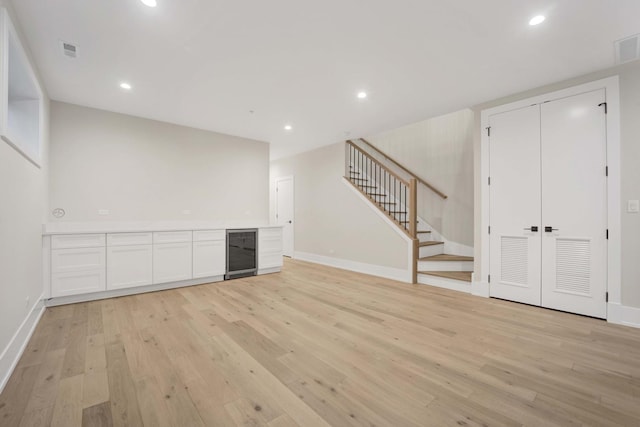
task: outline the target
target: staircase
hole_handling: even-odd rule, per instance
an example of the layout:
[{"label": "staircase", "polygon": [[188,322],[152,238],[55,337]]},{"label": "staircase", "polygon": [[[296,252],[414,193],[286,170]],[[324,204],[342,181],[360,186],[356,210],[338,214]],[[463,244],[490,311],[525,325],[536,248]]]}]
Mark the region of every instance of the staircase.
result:
[{"label": "staircase", "polygon": [[[423,185],[446,200],[447,196],[363,139],[354,141],[346,141],[345,178],[359,191],[369,199],[372,204],[387,215],[413,242],[413,269],[412,274],[413,282],[469,292],[473,267],[473,257],[445,253],[445,241],[423,220],[417,218],[417,185]],[[393,168],[399,171],[394,173]]]}]

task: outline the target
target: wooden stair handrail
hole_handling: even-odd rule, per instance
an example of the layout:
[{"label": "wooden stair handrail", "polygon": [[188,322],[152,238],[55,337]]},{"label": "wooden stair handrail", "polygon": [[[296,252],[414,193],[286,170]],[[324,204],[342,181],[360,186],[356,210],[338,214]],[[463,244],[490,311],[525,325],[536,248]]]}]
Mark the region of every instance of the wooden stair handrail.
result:
[{"label": "wooden stair handrail", "polygon": [[351,140],[347,140],[346,143],[354,148],[358,151],[362,153],[365,157],[373,162],[379,166],[391,175],[408,187],[410,183],[392,171],[387,167],[364,151],[359,147]]},{"label": "wooden stair handrail", "polygon": [[[362,141],[368,146],[382,155],[387,159],[392,162],[401,169],[413,177],[419,182],[427,187],[442,198],[446,199],[449,197],[432,185],[424,180],[401,164],[397,161],[363,138],[358,138]],[[350,139],[347,143],[351,142],[352,145],[356,145]]]}]

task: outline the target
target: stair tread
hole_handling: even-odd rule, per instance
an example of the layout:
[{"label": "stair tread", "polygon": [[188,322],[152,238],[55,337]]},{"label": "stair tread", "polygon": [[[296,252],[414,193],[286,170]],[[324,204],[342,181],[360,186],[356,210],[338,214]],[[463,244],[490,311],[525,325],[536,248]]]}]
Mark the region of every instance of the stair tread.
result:
[{"label": "stair tread", "polygon": [[420,242],[419,245],[420,247],[437,245],[442,244],[444,244],[444,242],[440,241],[423,241],[425,242]]},{"label": "stair tread", "polygon": [[375,186],[371,186],[367,185],[357,184],[360,188],[378,188]]},{"label": "stair tread", "polygon": [[375,193],[366,193],[370,196],[385,197],[387,196],[385,194]]},{"label": "stair tread", "polygon": [[471,271],[465,272],[467,271],[419,271],[418,274],[423,274],[440,277],[462,281],[471,282],[471,277],[472,273]]},{"label": "stair tread", "polygon": [[368,181],[368,179],[364,178],[351,177],[350,179],[353,181]]},{"label": "stair tread", "polygon": [[418,259],[421,261],[472,261],[475,259],[472,257],[455,255],[447,254],[439,254],[433,256],[425,257]]},{"label": "stair tread", "polygon": [[394,205],[398,203],[394,202],[378,202],[378,204],[383,205]]},{"label": "stair tread", "polygon": [[417,232],[418,234],[431,233],[431,230],[418,230]]}]

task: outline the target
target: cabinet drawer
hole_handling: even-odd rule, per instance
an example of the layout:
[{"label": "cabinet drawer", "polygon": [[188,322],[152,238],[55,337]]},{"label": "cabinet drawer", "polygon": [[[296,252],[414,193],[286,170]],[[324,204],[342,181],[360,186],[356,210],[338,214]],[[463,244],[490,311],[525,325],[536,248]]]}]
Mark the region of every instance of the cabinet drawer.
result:
[{"label": "cabinet drawer", "polygon": [[105,234],[74,234],[72,235],[53,235],[51,241],[52,249],[62,249],[78,248],[99,247],[105,247]]},{"label": "cabinet drawer", "polygon": [[193,242],[203,241],[226,240],[226,235],[225,230],[204,230],[200,231],[193,231]]},{"label": "cabinet drawer", "polygon": [[74,271],[78,272],[105,268],[105,247],[100,248],[89,248],[67,249],[59,249],[51,251],[51,269],[52,273],[58,273]]},{"label": "cabinet drawer", "polygon": [[260,228],[259,231],[259,237],[260,239],[265,238],[281,238],[282,234],[282,228],[278,227],[274,227],[276,228]]},{"label": "cabinet drawer", "polygon": [[152,233],[121,233],[107,234],[106,241],[107,246],[119,246],[142,245],[148,245],[152,244]]},{"label": "cabinet drawer", "polygon": [[103,291],[106,289],[105,284],[105,268],[82,271],[74,271],[53,273],[51,283],[51,297],[57,297]]},{"label": "cabinet drawer", "polygon": [[275,236],[262,236],[259,240],[259,253],[265,253],[282,252],[282,237],[279,235]]},{"label": "cabinet drawer", "polygon": [[156,244],[169,243],[192,242],[192,231],[172,231],[170,232],[153,232],[153,243]]}]

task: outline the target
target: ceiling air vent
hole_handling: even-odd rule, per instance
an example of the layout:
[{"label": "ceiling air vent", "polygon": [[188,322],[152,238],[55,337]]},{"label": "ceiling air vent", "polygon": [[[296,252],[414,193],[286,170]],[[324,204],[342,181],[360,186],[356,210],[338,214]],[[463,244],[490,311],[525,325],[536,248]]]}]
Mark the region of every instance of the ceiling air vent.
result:
[{"label": "ceiling air vent", "polygon": [[640,59],[640,34],[636,34],[636,35],[629,37],[614,42],[616,55],[616,64],[620,64],[628,62],[635,60]]},{"label": "ceiling air vent", "polygon": [[67,42],[61,41],[61,45],[62,49],[64,55],[71,58],[76,58],[77,56],[77,46]]}]

